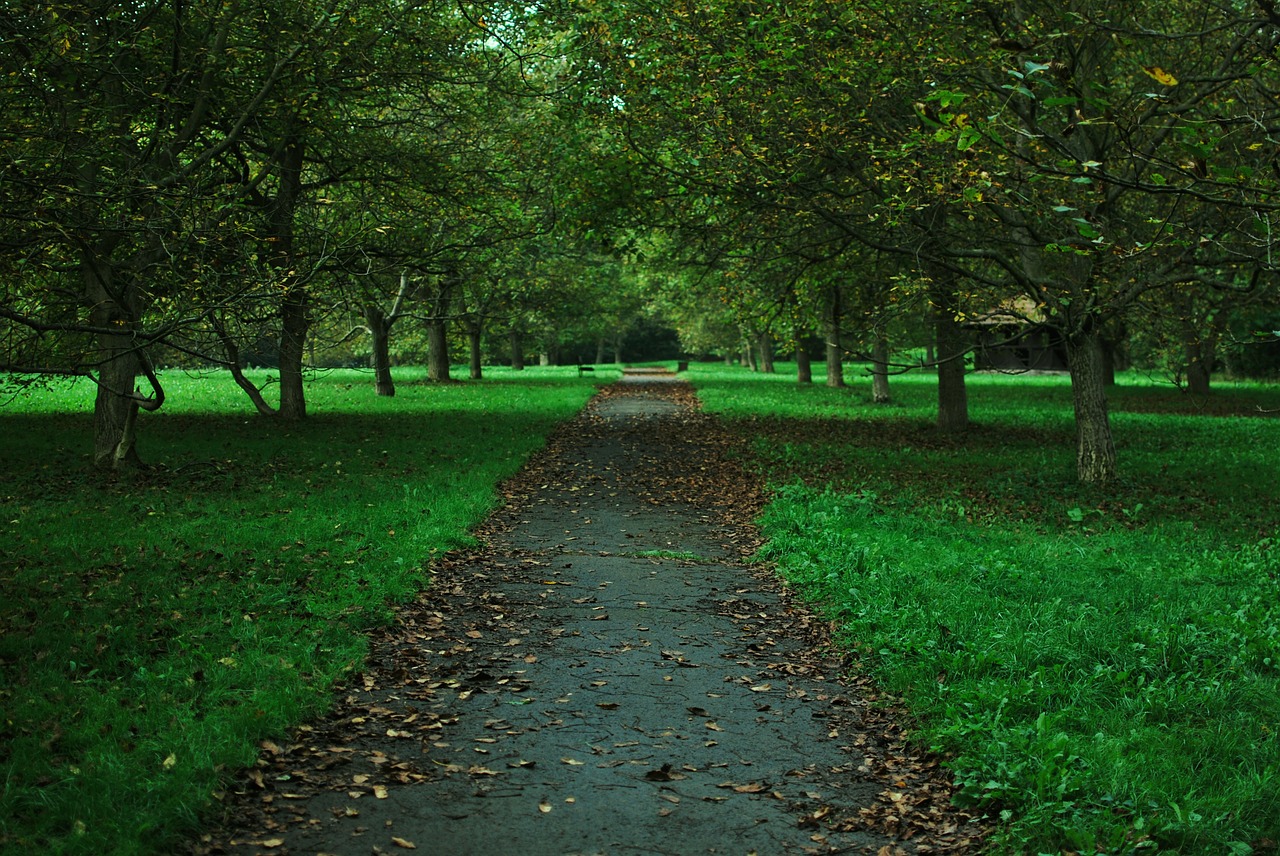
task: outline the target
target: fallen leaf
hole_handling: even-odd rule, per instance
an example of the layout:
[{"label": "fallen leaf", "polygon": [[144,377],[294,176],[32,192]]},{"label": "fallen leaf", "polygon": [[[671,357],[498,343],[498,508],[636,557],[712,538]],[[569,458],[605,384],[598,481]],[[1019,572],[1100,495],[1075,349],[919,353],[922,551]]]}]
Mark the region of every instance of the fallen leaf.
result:
[{"label": "fallen leaf", "polygon": [[743,785],[738,785],[731,788],[737,793],[759,793],[764,791],[768,788],[766,784],[757,782]]},{"label": "fallen leaf", "polygon": [[597,703],[596,706],[601,709],[606,710],[616,710],[620,707],[619,703],[613,702],[604,702],[602,703]]},{"label": "fallen leaf", "polygon": [[705,727],[708,729],[719,732],[723,732],[725,730],[716,723],[717,722],[712,721],[705,722]]},{"label": "fallen leaf", "polygon": [[389,795],[388,790],[384,785],[375,785],[373,788],[373,793],[377,799],[387,799]]},{"label": "fallen leaf", "polygon": [[538,810],[542,813],[548,813],[552,811],[552,807],[550,803],[544,800],[538,804]]},{"label": "fallen leaf", "polygon": [[670,764],[664,764],[661,768],[649,771],[645,774],[644,778],[649,781],[666,782],[687,779],[688,777],[678,772],[673,771]]},{"label": "fallen leaf", "polygon": [[259,846],[270,848],[275,848],[284,844],[285,840],[282,838],[273,838],[264,840],[259,843]]},{"label": "fallen leaf", "polygon": [[575,759],[566,757],[560,759],[562,763],[571,766],[583,766],[585,762]]},{"label": "fallen leaf", "polygon": [[397,837],[392,837],[391,840],[393,844],[404,849],[416,849],[416,845],[411,841]]}]

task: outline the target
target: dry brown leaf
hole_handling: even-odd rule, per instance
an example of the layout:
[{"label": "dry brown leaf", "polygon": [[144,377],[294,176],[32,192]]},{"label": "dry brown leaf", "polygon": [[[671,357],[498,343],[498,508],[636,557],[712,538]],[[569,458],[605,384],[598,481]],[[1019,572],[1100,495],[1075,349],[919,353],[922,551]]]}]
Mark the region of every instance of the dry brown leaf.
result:
[{"label": "dry brown leaf", "polygon": [[392,843],[401,848],[406,849],[416,849],[416,845],[411,841],[397,837],[392,837],[391,839]]}]

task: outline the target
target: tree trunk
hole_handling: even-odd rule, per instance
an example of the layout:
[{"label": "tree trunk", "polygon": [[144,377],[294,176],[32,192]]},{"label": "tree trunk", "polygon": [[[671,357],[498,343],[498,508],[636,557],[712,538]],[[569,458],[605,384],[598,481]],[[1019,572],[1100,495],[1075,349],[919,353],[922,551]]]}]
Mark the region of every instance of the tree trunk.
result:
[{"label": "tree trunk", "polygon": [[797,367],[797,382],[801,384],[812,384],[812,373],[811,362],[807,351],[803,345],[801,331],[797,330],[794,335],[796,343],[795,356]]},{"label": "tree trunk", "polygon": [[431,314],[425,322],[427,337],[427,382],[447,383],[451,380],[450,370],[448,336],[448,318],[453,305],[454,288],[456,283],[455,276],[451,271],[441,276],[438,289],[431,301]]},{"label": "tree trunk", "polygon": [[479,320],[472,320],[467,323],[468,348],[469,354],[469,377],[473,380],[483,379],[482,356],[482,340],[483,326]]},{"label": "tree trunk", "polygon": [[306,406],[303,367],[306,337],[310,322],[308,297],[305,287],[295,283],[285,294],[280,311],[282,323],[279,353],[280,399],[278,414],[282,419],[291,420],[303,419],[306,415]]},{"label": "tree trunk", "polygon": [[302,190],[302,169],[304,161],[304,145],[296,135],[286,140],[280,163],[279,187],[271,210],[271,227],[276,249],[274,267],[283,289],[280,309],[281,333],[279,352],[280,399],[278,415],[285,420],[297,420],[306,416],[306,407],[303,368],[306,339],[310,323],[309,302],[307,291],[296,270],[295,243],[295,217]]},{"label": "tree trunk", "polygon": [[956,318],[958,308],[954,285],[949,274],[942,273],[936,278],[930,295],[934,313],[938,367],[938,406],[937,425],[940,431],[947,433],[961,432],[967,429],[969,422],[967,404],[964,356],[968,349],[968,338]]},{"label": "tree trunk", "polygon": [[874,342],[872,350],[872,395],[874,403],[883,404],[891,403],[890,393],[888,369],[889,351],[888,339],[883,336],[877,336]]},{"label": "tree trunk", "polygon": [[446,325],[446,319],[437,316],[431,318],[425,322],[427,337],[427,381],[432,382],[448,382],[451,378],[449,368],[449,354]]},{"label": "tree trunk", "polygon": [[843,368],[843,348],[841,340],[841,330],[843,310],[841,294],[838,287],[832,287],[829,291],[823,319],[823,328],[825,343],[826,371],[826,386],[834,388],[843,388],[845,384]]},{"label": "tree trunk", "polygon": [[596,346],[595,365],[599,365],[605,363],[606,345],[606,338],[603,336],[598,336]]},{"label": "tree trunk", "polygon": [[132,397],[140,370],[140,363],[130,331],[135,327],[138,314],[130,299],[129,290],[115,281],[113,268],[106,260],[91,257],[87,249],[80,267],[85,299],[90,308],[91,323],[98,328],[123,330],[121,334],[98,334],[97,342],[100,365],[94,411],[94,466],[103,469],[130,469],[140,467],[141,461],[137,453],[134,422],[138,405]]},{"label": "tree trunk", "polygon": [[1091,329],[1068,336],[1066,340],[1077,435],[1077,469],[1079,482],[1091,484],[1104,484],[1114,479],[1117,472],[1116,453],[1110,425],[1104,379],[1102,350],[1098,334]]},{"label": "tree trunk", "polygon": [[760,368],[763,373],[773,374],[775,371],[772,340],[770,336],[767,332],[761,332],[757,338],[757,344],[759,355],[759,360]]},{"label": "tree trunk", "polygon": [[390,368],[389,339],[391,323],[384,311],[374,303],[365,307],[366,324],[370,331],[372,341],[371,364],[375,377],[375,389],[378,396],[391,397],[395,395],[395,388]]},{"label": "tree trunk", "polygon": [[509,333],[510,364],[513,371],[523,371],[525,368],[523,345],[523,337],[521,333],[518,329],[512,328]]},{"label": "tree trunk", "polygon": [[612,343],[614,355],[614,363],[619,366],[623,365],[623,347],[625,339],[624,335],[620,334],[615,336]]},{"label": "tree trunk", "polygon": [[1191,394],[1201,396],[1209,395],[1211,391],[1211,371],[1214,358],[1214,347],[1209,337],[1203,336],[1193,325],[1187,324],[1183,334],[1183,348],[1186,364],[1187,389]]}]

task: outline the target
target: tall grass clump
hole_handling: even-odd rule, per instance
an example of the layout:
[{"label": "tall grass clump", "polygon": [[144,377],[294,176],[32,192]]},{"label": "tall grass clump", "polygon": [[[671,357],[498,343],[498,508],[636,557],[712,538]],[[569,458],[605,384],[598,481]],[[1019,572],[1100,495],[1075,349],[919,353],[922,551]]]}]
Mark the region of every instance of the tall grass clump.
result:
[{"label": "tall grass clump", "polygon": [[1070,397],[1064,379],[980,377],[970,384],[975,428],[963,439],[936,435],[922,410],[933,379],[895,383],[902,405],[877,408],[853,390],[794,390],[773,380],[717,369],[700,395],[747,433],[754,460],[776,488],[763,522],[768,543],[760,555],[839,624],[841,639],[885,688],[902,696],[916,719],[915,738],[945,756],[955,778],[957,800],[987,811],[999,824],[998,848],[1011,852],[1263,853],[1280,835],[1280,547],[1275,547],[1278,424],[1257,409],[1271,389],[1223,390],[1210,406],[1154,385],[1130,383],[1111,396],[1124,480],[1103,489],[1074,485]]},{"label": "tall grass clump", "polygon": [[316,377],[307,388],[313,416],[295,426],[256,416],[226,376],[164,375],[170,403],[143,421],[140,449],[153,468],[131,478],[116,479],[88,473],[92,389],[73,385],[10,401],[1,411],[0,493],[0,692],[0,851],[19,853],[171,853],[176,837],[192,830],[229,772],[253,761],[258,740],[277,735],[325,707],[333,684],[362,661],[365,630],[390,621],[392,608],[429,584],[432,558],[471,541],[468,531],[497,503],[495,484],[515,471],[554,425],[579,409],[594,388],[567,369],[471,383],[423,386],[404,373],[395,399],[377,398],[366,374],[339,371]]}]

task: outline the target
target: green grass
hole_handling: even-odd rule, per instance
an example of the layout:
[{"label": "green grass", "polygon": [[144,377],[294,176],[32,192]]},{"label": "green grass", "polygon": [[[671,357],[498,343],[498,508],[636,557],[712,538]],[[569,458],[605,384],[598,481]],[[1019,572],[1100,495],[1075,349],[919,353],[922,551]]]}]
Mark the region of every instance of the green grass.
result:
[{"label": "green grass", "polygon": [[376,398],[367,372],[323,373],[308,384],[311,418],[295,426],[256,416],[226,377],[165,373],[169,401],[160,413],[142,417],[140,452],[156,469],[119,481],[88,473],[92,389],[71,384],[10,401],[0,412],[5,443],[0,449],[0,587],[0,851],[8,853],[170,853],[177,838],[194,830],[229,771],[252,762],[257,740],[277,735],[325,707],[334,683],[362,661],[365,630],[390,620],[390,605],[407,600],[429,583],[431,558],[469,541],[468,531],[496,504],[494,484],[514,472],[554,425],[579,410],[600,378],[578,380],[574,369],[489,370],[486,381],[434,386],[407,383],[417,375],[404,371],[395,399]]},{"label": "green grass", "polygon": [[985,809],[1002,824],[997,847],[1010,852],[1251,852],[1280,837],[1280,548],[1273,547],[1280,489],[1280,424],[1257,411],[1280,403],[1277,387],[1225,384],[1205,403],[1134,375],[1110,395],[1123,478],[1107,489],[1076,486],[1069,386],[1064,378],[972,376],[968,385],[975,428],[963,439],[941,437],[931,428],[934,378],[910,375],[893,380],[896,405],[872,406],[863,381],[848,391],[796,387],[791,379],[697,366],[692,374],[708,409],[722,412],[751,437],[752,456],[777,489],[765,517],[766,559],[840,624],[842,639],[886,688],[903,696],[917,720],[915,738],[947,756],[963,802]]}]

